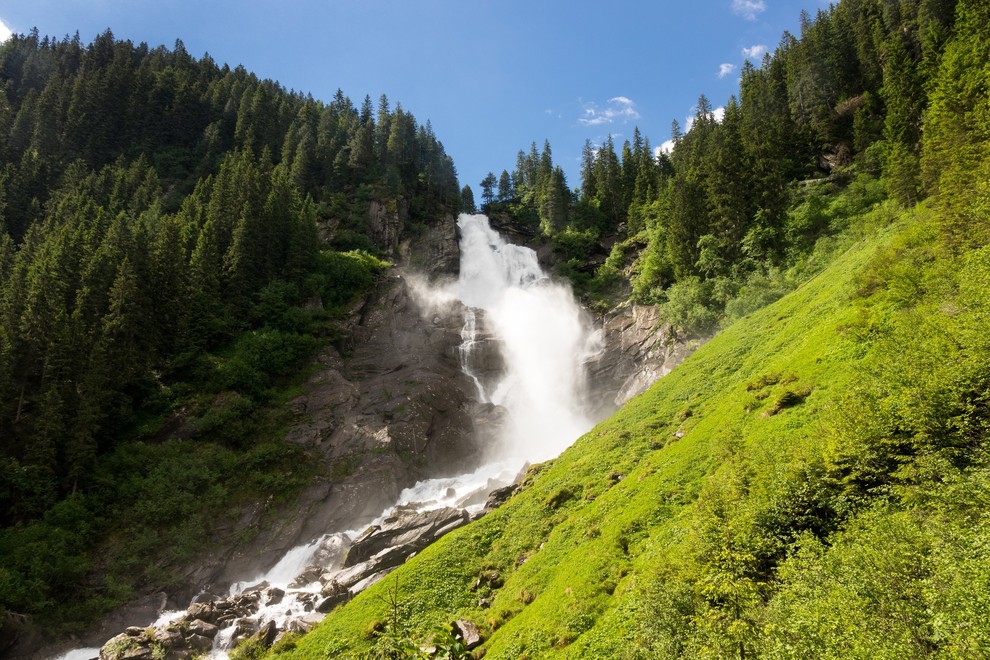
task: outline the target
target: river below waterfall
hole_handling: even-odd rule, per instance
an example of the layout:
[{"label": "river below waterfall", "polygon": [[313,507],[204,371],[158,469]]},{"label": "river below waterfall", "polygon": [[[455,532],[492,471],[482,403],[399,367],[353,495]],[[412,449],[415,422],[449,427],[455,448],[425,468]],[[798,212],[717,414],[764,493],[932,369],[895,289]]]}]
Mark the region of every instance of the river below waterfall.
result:
[{"label": "river below waterfall", "polygon": [[[588,396],[587,365],[602,348],[602,339],[566,285],[551,279],[540,267],[534,250],[505,242],[490,226],[485,215],[461,215],[457,221],[460,238],[460,273],[458,279],[433,285],[410,277],[413,294],[425,314],[436,315],[456,308],[464,319],[459,353],[463,370],[476,384],[478,400],[498,422],[483,451],[483,465],[468,474],[422,481],[402,492],[396,502],[358,530],[333,530],[284,554],[267,570],[232,584],[227,594],[199,594],[187,610],[163,613],[152,625],[159,644],[173,643],[223,659],[231,647],[245,637],[267,631],[308,630],[333,606],[373,583],[437,536],[481,514],[489,493],[513,483],[527,464],[554,457],[593,425]],[[99,656],[99,648],[74,649],[59,660],[83,660]],[[177,620],[185,620],[184,639],[168,625]],[[401,542],[401,556],[389,556],[390,546]],[[116,638],[139,634],[137,628]],[[378,545],[367,546],[378,535]]]}]

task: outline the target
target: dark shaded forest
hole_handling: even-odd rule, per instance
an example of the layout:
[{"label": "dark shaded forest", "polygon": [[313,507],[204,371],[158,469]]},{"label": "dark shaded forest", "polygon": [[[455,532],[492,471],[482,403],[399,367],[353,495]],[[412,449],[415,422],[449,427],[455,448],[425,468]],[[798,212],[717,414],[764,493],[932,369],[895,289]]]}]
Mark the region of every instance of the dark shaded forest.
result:
[{"label": "dark shaded forest", "polygon": [[[52,39],[33,34],[12,37],[0,47],[0,504],[0,607],[74,625],[127,598],[142,582],[168,579],[151,568],[170,536],[177,561],[191,554],[207,532],[209,513],[244,498],[285,497],[306,480],[291,449],[274,440],[281,422],[275,404],[292,377],[321,344],[334,339],[334,317],[386,267],[391,246],[368,227],[369,202],[404,211],[412,228],[456,214],[460,197],[455,168],[431,129],[382,95],[376,107],[367,97],[359,108],[340,92],[327,104],[235,68],[190,56],[179,41],[172,50],[117,40],[108,30],[86,46],[76,38]],[[191,438],[163,443],[159,428],[180,409],[191,422]],[[115,533],[127,539],[112,561],[93,554]]]},{"label": "dark shaded forest", "polygon": [[[116,40],[108,31],[91,42],[15,35],[0,50],[0,610],[30,615],[62,632],[79,629],[150,585],[168,585],[174,565],[193,558],[209,535],[213,515],[240,502],[288,497],[311,477],[297,452],[277,440],[286,422],[280,407],[310,356],[336,336],[335,319],[387,266],[391,248],[367,223],[370,202],[407,210],[412,230],[476,206],[430,126],[383,98],[355,105],[341,93],[326,103],[188,52]],[[579,187],[571,189],[548,144],[520,152],[515,167],[481,181],[482,209],[527,228],[552,246],[556,268],[599,310],[624,299],[659,304],[678,330],[705,335],[785,295],[835,257],[835,237],[860,231],[852,222],[887,198],[902,211],[924,200],[931,224],[864,271],[859,295],[879,301],[846,329],[866,351],[896,324],[915,302],[924,300],[933,338],[955,322],[941,317],[939,266],[990,242],[990,6],[975,0],[845,0],[802,19],[800,36],[785,34],[776,50],[742,70],[740,93],[719,111],[702,96],[690,127],[673,127],[673,152],[659,154],[639,131],[625,144],[586,145]],[[830,465],[822,496],[797,490],[814,480],[800,473],[784,504],[807,502],[805,530],[828,540],[839,520],[900,489],[921,500],[929,486],[974,465],[986,434],[985,352],[966,315],[967,381],[959,384],[952,369],[927,370],[920,350],[911,355],[917,374],[936,373],[924,392],[932,407],[917,407],[915,390],[877,387],[871,395],[886,405],[854,418],[857,434],[842,435],[844,464]],[[702,615],[710,611],[725,649],[746,649],[746,612],[763,606],[728,594],[689,602]],[[752,552],[730,566],[739,584],[772,583],[792,536],[764,557],[761,543],[778,531],[753,517]],[[712,574],[724,577],[719,530],[745,510],[732,501],[711,517]],[[189,437],[163,440],[162,427],[180,409],[189,421]],[[901,354],[888,339],[877,372],[891,372]],[[934,395],[951,387],[955,398],[943,404]],[[683,622],[681,613],[649,620]]]}]

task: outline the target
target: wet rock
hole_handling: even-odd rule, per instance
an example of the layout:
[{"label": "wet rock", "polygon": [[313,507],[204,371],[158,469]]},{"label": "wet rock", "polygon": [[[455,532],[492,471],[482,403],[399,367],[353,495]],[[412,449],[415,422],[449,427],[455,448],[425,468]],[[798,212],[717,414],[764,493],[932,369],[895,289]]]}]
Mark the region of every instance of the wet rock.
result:
[{"label": "wet rock", "polygon": [[188,624],[187,628],[186,628],[189,634],[201,635],[212,639],[218,634],[219,630],[218,626],[209,623],[202,620],[197,619]]},{"label": "wet rock", "polygon": [[271,588],[266,592],[265,605],[268,606],[276,605],[282,602],[286,592],[280,588]]},{"label": "wet rock", "polygon": [[347,550],[351,546],[351,541],[349,537],[343,534],[331,534],[321,543],[313,557],[313,564],[323,568],[337,568],[342,562]]},{"label": "wet rock", "polygon": [[187,621],[193,621],[198,620],[212,624],[217,624],[218,614],[215,603],[211,602],[196,602],[189,606],[186,614],[183,618]]},{"label": "wet rock", "polygon": [[275,621],[269,621],[260,628],[250,639],[266,648],[272,645],[279,631]]},{"label": "wet rock", "polygon": [[392,523],[385,524],[356,540],[348,550],[344,562],[346,568],[376,557],[379,569],[398,565],[411,553],[420,550],[440,536],[463,524],[468,520],[464,510],[447,507],[436,510],[402,517]]},{"label": "wet rock", "polygon": [[192,634],[187,636],[185,641],[189,648],[195,651],[207,651],[213,648],[213,641],[211,638],[196,634]]},{"label": "wet rock", "polygon": [[414,238],[400,243],[399,250],[402,263],[428,275],[432,278],[445,275],[454,275],[458,274],[460,257],[456,221],[455,217],[448,215],[436,222],[428,225]]},{"label": "wet rock", "polygon": [[328,613],[337,606],[349,600],[351,596],[351,592],[337,582],[332,582],[333,589],[324,589],[320,594],[324,597],[318,603],[315,608],[316,611],[322,613]]},{"label": "wet rock", "polygon": [[497,508],[506,502],[517,490],[517,487],[514,483],[513,485],[505,486],[494,490],[489,493],[485,503],[485,510],[491,510]]}]

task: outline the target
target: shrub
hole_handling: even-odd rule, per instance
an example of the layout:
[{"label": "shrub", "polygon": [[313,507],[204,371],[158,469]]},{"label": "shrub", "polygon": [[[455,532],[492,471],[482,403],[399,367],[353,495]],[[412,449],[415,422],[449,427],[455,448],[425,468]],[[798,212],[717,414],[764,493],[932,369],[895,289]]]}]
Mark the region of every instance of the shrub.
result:
[{"label": "shrub", "polygon": [[673,285],[666,291],[667,301],[660,306],[666,318],[673,326],[687,333],[704,334],[713,328],[718,318],[718,312],[710,308],[709,297],[703,282],[698,277],[688,277]]}]

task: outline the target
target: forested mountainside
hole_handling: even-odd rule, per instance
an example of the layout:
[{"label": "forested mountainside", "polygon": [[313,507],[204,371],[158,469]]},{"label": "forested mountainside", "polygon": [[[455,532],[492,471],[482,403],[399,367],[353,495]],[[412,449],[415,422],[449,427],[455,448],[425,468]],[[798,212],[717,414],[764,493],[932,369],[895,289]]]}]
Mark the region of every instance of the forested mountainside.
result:
[{"label": "forested mountainside", "polygon": [[[189,56],[179,41],[172,50],[119,41],[108,31],[86,46],[77,38],[43,39],[36,33],[12,37],[0,46],[0,540],[0,610],[31,615],[43,623],[72,630],[127,599],[145,584],[168,584],[170,565],[194,555],[206,537],[211,515],[241,501],[284,501],[307,480],[307,462],[279,440],[286,413],[281,407],[301,365],[336,332],[334,320],[355,295],[368,288],[402,237],[457,213],[460,194],[454,166],[430,128],[383,96],[375,107],[367,97],[359,108],[340,92],[327,104],[236,68]],[[175,429],[163,428],[176,413],[183,419],[184,438],[163,442]],[[368,221],[371,204],[395,221],[383,226]]]},{"label": "forested mountainside", "polygon": [[[589,159],[590,186],[575,203],[549,204],[560,176],[545,150],[531,183],[523,168],[508,177],[507,194],[485,199],[489,209],[541,220],[545,236],[585,233],[591,246],[607,230],[618,234],[618,269],[625,241],[640,241],[638,266],[626,264],[634,285],[645,278],[670,312],[686,299],[714,317],[713,296],[726,284],[742,299],[763,287],[780,300],[729,325],[669,375],[546,465],[534,466],[506,504],[412,557],[398,571],[330,613],[313,633],[282,638],[265,657],[708,658],[978,658],[990,655],[990,528],[988,524],[990,391],[990,6],[983,0],[887,2],[843,1],[806,24],[800,41],[786,37],[778,53],[744,74],[742,97],[717,121],[705,107],[668,160],[639,156],[660,183],[652,203],[603,205],[610,192],[637,188],[603,186],[601,162],[622,173],[606,147]],[[827,266],[788,293],[772,291],[777,269],[818,259]],[[574,224],[610,208],[619,210],[606,227]],[[254,639],[238,650],[243,658],[264,653]],[[762,127],[745,141],[747,120]],[[474,628],[481,638],[469,641],[461,631]],[[608,263],[587,277],[609,276]]]},{"label": "forested mountainside", "polygon": [[[954,30],[957,0],[904,1],[853,0],[801,16],[800,36],[784,34],[775,50],[741,68],[739,94],[718,107],[702,95],[688,131],[674,123],[669,153],[656,149],[638,129],[620,146],[610,137],[601,145],[585,144],[579,186],[572,192],[548,145],[519,152],[515,168],[482,180],[480,202],[495,218],[502,214],[542,235],[552,246],[558,272],[569,277],[587,298],[604,306],[630,295],[635,301],[664,303],[668,316],[684,329],[706,333],[775,299],[804,279],[822,260],[814,255],[817,240],[836,231],[846,218],[885,196],[910,206],[937,188],[941,157],[922,155],[922,129],[942,118],[929,107],[944,50]],[[849,199],[850,208],[828,210],[831,193],[849,187],[860,191]]]},{"label": "forested mountainside", "polygon": [[[551,463],[534,467],[505,506],[453,533],[329,616],[316,632],[280,639],[271,655],[414,657],[430,647],[451,657],[981,657],[990,653],[987,500],[990,353],[985,330],[990,313],[990,7],[982,0],[846,0],[803,19],[800,36],[785,35],[776,51],[742,72],[740,94],[720,109],[702,97],[692,125],[674,129],[672,152],[658,154],[638,132],[627,145],[587,145],[579,190],[571,191],[548,146],[520,153],[514,172],[485,178],[480,201],[491,215],[551,245],[557,269],[600,309],[624,299],[657,304],[685,332],[723,331],[689,361]],[[318,468],[282,437],[291,398],[309,358],[339,333],[337,320],[395,256],[400,240],[475,204],[431,129],[385,98],[356,106],[340,92],[328,104],[185,51],[116,40],[108,31],[91,42],[17,35],[0,45],[0,611],[5,628],[30,617],[55,633],[73,632],[149,587],[169,585],[174,567],[201,552],[215,513],[252,501],[277,507],[298,492]],[[457,617],[476,624],[484,642],[472,652],[448,627]],[[267,651],[253,638],[236,653],[252,658]],[[397,220],[384,226],[371,221],[370,207]]]}]

